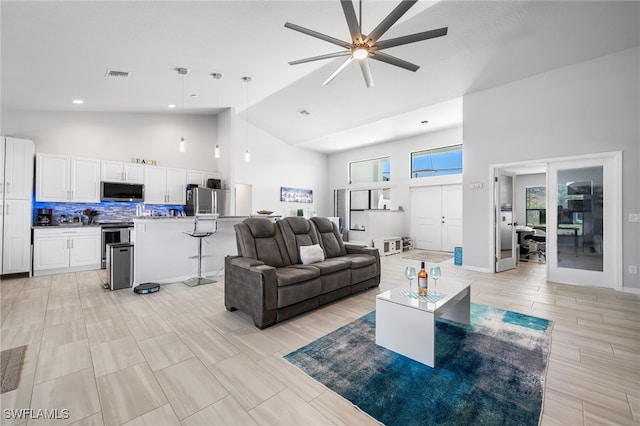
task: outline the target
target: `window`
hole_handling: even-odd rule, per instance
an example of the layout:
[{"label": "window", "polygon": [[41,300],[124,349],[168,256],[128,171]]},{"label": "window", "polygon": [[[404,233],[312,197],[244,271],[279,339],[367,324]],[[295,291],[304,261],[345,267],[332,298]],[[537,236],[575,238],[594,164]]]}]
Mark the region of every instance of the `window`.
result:
[{"label": "window", "polygon": [[351,184],[358,183],[385,182],[390,180],[390,157],[383,157],[375,159],[359,161],[349,163],[349,181]]},{"label": "window", "polygon": [[546,187],[544,186],[526,187],[526,225],[531,227],[542,226],[546,226]]},{"label": "window", "polygon": [[456,174],[461,174],[463,170],[462,155],[462,145],[455,145],[453,146],[445,147],[415,152],[411,153],[411,178],[420,178]]}]

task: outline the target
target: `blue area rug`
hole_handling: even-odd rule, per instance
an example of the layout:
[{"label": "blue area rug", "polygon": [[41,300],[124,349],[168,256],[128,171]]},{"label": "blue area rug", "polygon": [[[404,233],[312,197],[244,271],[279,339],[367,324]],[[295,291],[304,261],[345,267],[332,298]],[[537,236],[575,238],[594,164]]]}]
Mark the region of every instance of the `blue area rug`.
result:
[{"label": "blue area rug", "polygon": [[[436,321],[436,368],[431,368],[375,344],[375,311],[285,356],[287,360],[318,381],[339,394],[368,414],[386,425],[468,425],[473,424],[496,425],[538,425],[542,409],[544,385],[551,340],[552,321],[481,305],[471,304],[471,325],[464,325],[444,319]],[[408,334],[412,330],[399,330]]]}]

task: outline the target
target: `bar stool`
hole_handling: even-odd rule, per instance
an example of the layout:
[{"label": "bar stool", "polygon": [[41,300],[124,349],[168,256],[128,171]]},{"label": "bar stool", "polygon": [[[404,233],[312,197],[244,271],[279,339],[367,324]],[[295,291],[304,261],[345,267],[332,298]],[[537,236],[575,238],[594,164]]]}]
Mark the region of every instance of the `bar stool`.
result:
[{"label": "bar stool", "polygon": [[195,216],[194,221],[194,226],[193,231],[184,233],[198,239],[198,277],[184,281],[185,284],[192,287],[204,284],[215,283],[215,280],[204,278],[201,272],[202,250],[202,241],[203,239],[212,235],[217,231],[217,214],[213,215],[203,216]]}]

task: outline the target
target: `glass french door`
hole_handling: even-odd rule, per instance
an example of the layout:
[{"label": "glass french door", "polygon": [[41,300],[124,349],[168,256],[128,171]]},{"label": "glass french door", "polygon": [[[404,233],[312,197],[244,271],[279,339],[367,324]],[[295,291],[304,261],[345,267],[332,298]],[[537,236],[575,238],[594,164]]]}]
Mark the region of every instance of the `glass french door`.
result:
[{"label": "glass french door", "polygon": [[495,271],[500,272],[516,268],[516,239],[514,209],[515,187],[515,173],[504,171],[506,170],[496,169],[495,178],[495,198],[494,214],[495,222]]},{"label": "glass french door", "polygon": [[562,162],[549,163],[548,184],[547,243],[548,281],[621,289],[619,261],[620,255],[620,231],[619,157],[614,155],[600,158],[593,158]]}]

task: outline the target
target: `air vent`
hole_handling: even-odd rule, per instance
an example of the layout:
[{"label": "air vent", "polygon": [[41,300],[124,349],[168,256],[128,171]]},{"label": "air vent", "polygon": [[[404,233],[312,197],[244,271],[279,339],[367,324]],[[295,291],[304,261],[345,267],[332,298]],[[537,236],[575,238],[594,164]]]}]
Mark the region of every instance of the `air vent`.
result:
[{"label": "air vent", "polygon": [[111,70],[107,70],[105,77],[109,79],[129,79],[130,75],[130,73],[128,72]]}]

